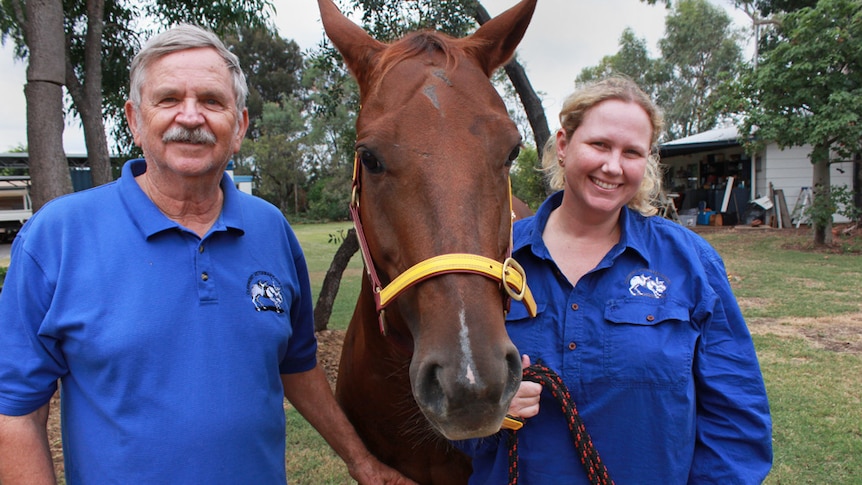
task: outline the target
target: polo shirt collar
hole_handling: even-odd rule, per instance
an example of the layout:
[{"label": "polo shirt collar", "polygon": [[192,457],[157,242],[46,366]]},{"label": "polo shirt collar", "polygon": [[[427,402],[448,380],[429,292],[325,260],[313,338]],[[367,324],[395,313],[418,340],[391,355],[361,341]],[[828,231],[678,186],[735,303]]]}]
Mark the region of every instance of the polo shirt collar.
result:
[{"label": "polo shirt collar", "polygon": [[[127,161],[122,168],[122,175],[118,181],[120,196],[126,210],[133,222],[140,231],[143,237],[147,238],[164,231],[182,228],[179,224],[165,216],[144,192],[134,178],[146,172],[146,161],[140,158]],[[223,207],[220,215],[210,231],[237,231],[244,234],[244,225],[238,191],[227,173],[223,173],[220,185],[224,195]]]}]

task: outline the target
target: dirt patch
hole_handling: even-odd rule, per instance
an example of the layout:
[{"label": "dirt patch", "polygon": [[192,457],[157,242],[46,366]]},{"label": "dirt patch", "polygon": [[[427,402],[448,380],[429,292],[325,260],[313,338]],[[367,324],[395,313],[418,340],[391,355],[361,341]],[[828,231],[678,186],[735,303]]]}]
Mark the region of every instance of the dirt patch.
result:
[{"label": "dirt patch", "polygon": [[791,250],[827,254],[862,254],[862,225],[842,223],[834,225],[832,230],[833,242],[828,245],[814,245],[812,228],[807,226],[794,227],[782,229],[776,229],[761,225],[756,227],[748,225],[724,226],[708,226],[698,225],[691,229],[698,234],[709,234],[731,232],[779,235],[789,240],[781,247]]},{"label": "dirt patch", "polygon": [[784,337],[802,338],[809,342],[813,347],[835,352],[862,354],[862,313],[853,313],[836,316],[815,318],[750,318],[747,322],[751,332],[759,335],[771,334]]},{"label": "dirt patch", "polygon": [[55,393],[50,402],[49,418],[47,423],[49,445],[53,459],[55,474],[58,483],[65,483],[61,430],[60,420],[59,397],[59,391]]},{"label": "dirt patch", "polygon": [[317,357],[320,364],[326,372],[327,378],[332,388],[334,389],[345,331],[337,330],[325,330],[317,333],[318,345]]}]

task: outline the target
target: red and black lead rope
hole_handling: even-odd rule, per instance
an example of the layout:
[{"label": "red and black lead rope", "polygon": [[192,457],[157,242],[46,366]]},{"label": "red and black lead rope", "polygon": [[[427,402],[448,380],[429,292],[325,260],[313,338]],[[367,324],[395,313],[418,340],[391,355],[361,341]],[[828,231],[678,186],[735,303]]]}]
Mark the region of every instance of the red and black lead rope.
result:
[{"label": "red and black lead rope", "polygon": [[[523,370],[523,379],[541,384],[550,391],[560,405],[565,416],[579,457],[591,484],[596,485],[609,485],[614,483],[610,477],[607,469],[601,460],[580,416],[568,389],[560,378],[554,371],[540,363],[536,363]],[[509,460],[509,485],[519,485],[518,450],[517,430],[510,430],[508,439]]]}]

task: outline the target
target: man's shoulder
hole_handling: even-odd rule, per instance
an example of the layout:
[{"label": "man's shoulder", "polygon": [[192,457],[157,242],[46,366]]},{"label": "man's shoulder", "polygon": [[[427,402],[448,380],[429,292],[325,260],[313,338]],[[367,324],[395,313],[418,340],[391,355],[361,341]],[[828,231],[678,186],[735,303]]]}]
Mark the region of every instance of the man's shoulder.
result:
[{"label": "man's shoulder", "polygon": [[97,216],[101,217],[105,213],[114,213],[120,211],[117,185],[116,181],[85,190],[60,196],[45,203],[31,218],[28,222],[31,226],[44,224],[49,225],[64,225],[71,222],[84,220],[94,222]]}]

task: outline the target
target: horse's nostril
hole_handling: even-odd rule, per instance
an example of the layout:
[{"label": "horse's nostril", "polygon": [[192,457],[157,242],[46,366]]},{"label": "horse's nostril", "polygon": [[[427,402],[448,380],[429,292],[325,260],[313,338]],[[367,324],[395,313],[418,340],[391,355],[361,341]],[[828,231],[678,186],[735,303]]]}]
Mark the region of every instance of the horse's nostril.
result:
[{"label": "horse's nostril", "polygon": [[509,400],[513,397],[520,383],[523,371],[520,356],[516,348],[512,347],[510,351],[506,353],[506,360],[510,377],[504,393],[504,399]]},{"label": "horse's nostril", "polygon": [[442,406],[445,401],[441,380],[442,367],[438,364],[429,364],[424,366],[418,381],[418,387],[416,397],[421,400],[423,405],[430,410],[437,413],[442,413]]}]

